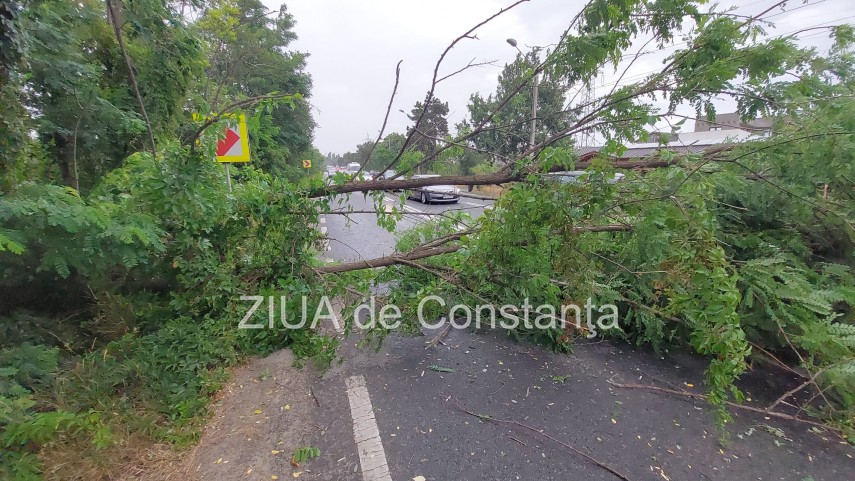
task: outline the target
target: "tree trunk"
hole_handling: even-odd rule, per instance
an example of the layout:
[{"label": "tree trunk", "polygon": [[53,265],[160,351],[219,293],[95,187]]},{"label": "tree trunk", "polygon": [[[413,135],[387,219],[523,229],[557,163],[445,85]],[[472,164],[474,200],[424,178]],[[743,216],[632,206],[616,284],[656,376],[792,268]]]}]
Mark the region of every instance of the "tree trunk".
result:
[{"label": "tree trunk", "polygon": [[53,137],[63,185],[72,187],[79,191],[79,182],[77,172],[75,149],[75,140],[70,140],[65,136],[58,134],[54,134]]}]

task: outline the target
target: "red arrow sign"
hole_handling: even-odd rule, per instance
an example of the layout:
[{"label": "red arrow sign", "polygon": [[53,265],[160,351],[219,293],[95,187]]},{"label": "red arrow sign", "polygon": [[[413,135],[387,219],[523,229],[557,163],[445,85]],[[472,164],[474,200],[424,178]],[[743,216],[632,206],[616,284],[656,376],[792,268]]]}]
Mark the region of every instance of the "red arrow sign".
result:
[{"label": "red arrow sign", "polygon": [[240,140],[240,136],[230,128],[226,128],[226,135],[224,139],[218,141],[217,146],[216,152],[217,156],[222,156],[226,155],[229,150]]}]

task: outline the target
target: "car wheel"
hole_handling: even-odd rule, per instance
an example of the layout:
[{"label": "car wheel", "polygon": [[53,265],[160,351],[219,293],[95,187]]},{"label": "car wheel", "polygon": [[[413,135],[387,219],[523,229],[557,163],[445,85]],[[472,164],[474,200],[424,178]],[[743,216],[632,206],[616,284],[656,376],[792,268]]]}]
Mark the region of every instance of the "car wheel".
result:
[{"label": "car wheel", "polygon": [[420,201],[424,204],[428,204],[429,200],[429,199],[426,193],[422,191]]}]

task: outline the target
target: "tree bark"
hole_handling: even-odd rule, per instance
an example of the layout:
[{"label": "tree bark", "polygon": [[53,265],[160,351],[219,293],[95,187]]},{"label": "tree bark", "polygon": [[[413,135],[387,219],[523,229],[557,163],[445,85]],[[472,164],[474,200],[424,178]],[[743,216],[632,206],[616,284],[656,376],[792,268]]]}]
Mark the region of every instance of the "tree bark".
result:
[{"label": "tree bark", "polygon": [[[444,176],[404,179],[386,180],[354,181],[339,185],[333,185],[307,192],[308,196],[313,198],[346,193],[385,190],[400,190],[435,185],[492,185],[524,180],[532,171],[527,169],[516,172],[505,169],[495,173],[465,176]],[[652,160],[634,160],[630,161],[615,161],[610,164],[616,168],[633,170],[659,168],[675,165],[677,160],[670,161]],[[584,169],[590,166],[590,161],[582,161],[575,164],[576,169]],[[558,172],[567,170],[562,166],[554,166],[549,172]]]},{"label": "tree bark", "polygon": [[326,274],[333,273],[338,273],[382,267],[386,267],[397,264],[405,264],[405,262],[431,257],[454,252],[460,249],[460,246],[442,246],[420,250],[416,250],[406,253],[379,258],[337,265],[325,266],[317,269],[318,272]]},{"label": "tree bark", "polygon": [[53,134],[53,139],[56,150],[56,154],[59,165],[60,174],[63,185],[79,189],[75,156],[75,142],[60,134]]}]

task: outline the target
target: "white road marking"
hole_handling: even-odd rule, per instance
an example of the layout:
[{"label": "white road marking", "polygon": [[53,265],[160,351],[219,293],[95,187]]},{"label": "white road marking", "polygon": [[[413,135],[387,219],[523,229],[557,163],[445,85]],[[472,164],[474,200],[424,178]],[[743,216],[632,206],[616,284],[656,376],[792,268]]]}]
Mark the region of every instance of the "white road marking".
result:
[{"label": "white road marking", "polygon": [[[425,211],[415,208],[406,204],[401,205],[405,211],[415,213],[423,214],[426,212]],[[389,197],[384,197],[384,201],[387,202],[393,203],[393,204],[397,202],[397,200],[390,199]],[[388,208],[386,212],[389,212]],[[476,205],[478,204],[474,204],[472,205]]]},{"label": "white road marking", "polygon": [[347,393],[353,422],[354,436],[358,451],[363,478],[363,481],[391,481],[390,475],[386,458],[365,380],[363,376],[353,376],[346,379]]},{"label": "white road marking", "polygon": [[320,217],[319,222],[319,223],[324,224],[326,223],[326,217]]},{"label": "white road marking", "polygon": [[[331,244],[330,240],[328,236],[328,228],[324,225],[319,226],[319,231],[322,237],[320,243],[321,249],[325,252],[331,251]],[[323,224],[325,223],[325,217],[320,218],[320,223]]]}]

